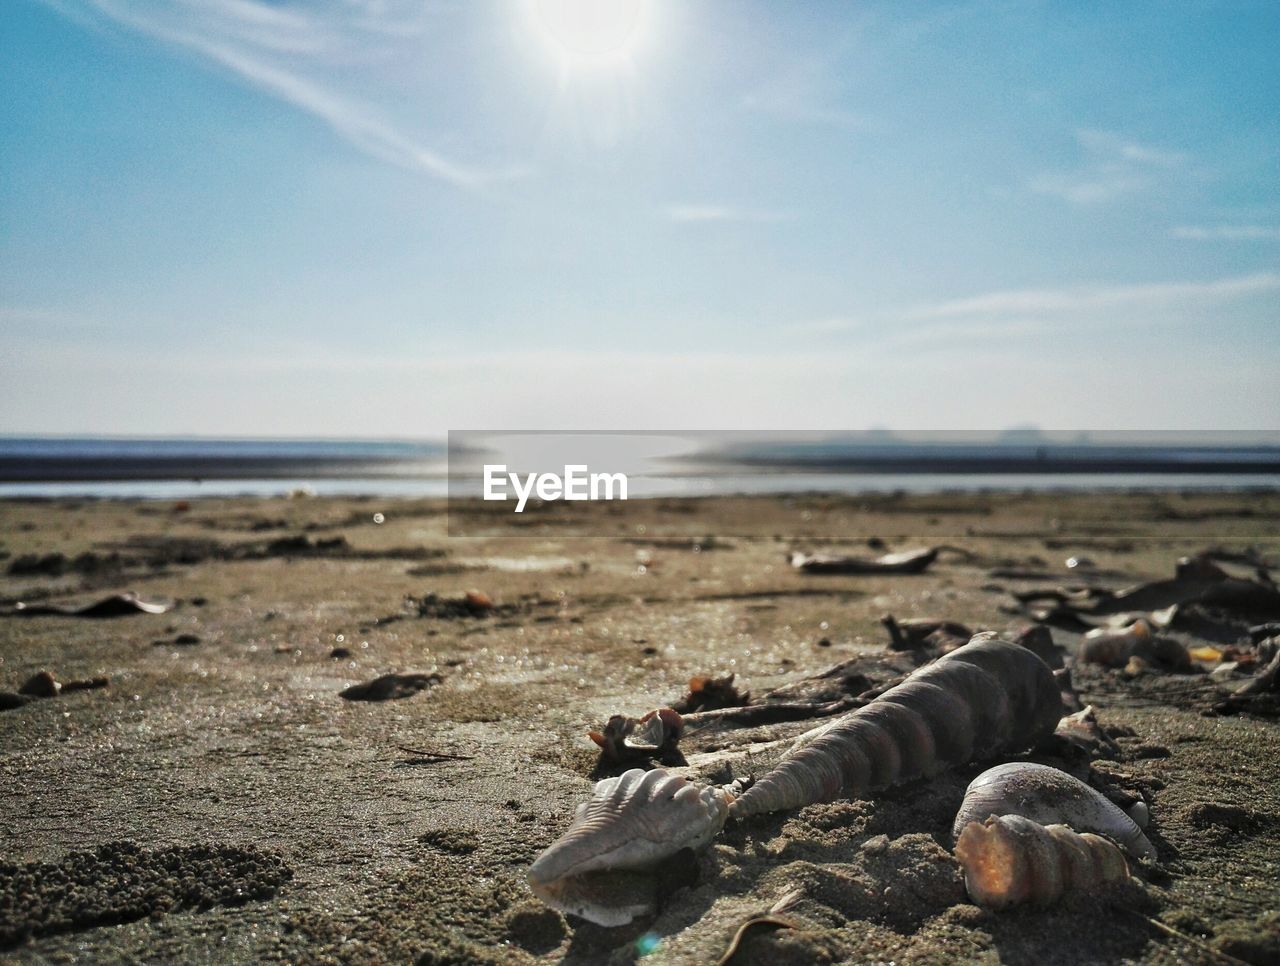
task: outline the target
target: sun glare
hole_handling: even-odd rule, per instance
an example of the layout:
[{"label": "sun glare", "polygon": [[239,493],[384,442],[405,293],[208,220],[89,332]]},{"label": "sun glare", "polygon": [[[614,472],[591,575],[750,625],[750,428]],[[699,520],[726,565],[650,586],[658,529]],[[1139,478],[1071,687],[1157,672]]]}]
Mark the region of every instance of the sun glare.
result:
[{"label": "sun glare", "polygon": [[530,0],[531,17],[536,31],[550,52],[566,69],[616,69],[630,65],[644,38],[650,15],[650,0]]}]

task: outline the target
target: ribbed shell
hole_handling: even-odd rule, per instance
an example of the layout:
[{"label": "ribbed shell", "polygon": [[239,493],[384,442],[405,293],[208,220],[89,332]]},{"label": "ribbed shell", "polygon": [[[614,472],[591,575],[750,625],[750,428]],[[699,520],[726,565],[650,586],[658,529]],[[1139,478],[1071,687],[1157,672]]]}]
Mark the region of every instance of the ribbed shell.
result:
[{"label": "ribbed shell", "polygon": [[994,767],[982,773],[969,785],[953,826],[953,838],[972,822],[980,823],[992,815],[1019,815],[1041,824],[1064,824],[1079,832],[1093,832],[1109,837],[1135,858],[1155,858],[1156,851],[1137,824],[1117,806],[1091,787],[1060,770],[1044,765],[1025,762],[1013,762]]},{"label": "ribbed shell", "polygon": [[684,848],[698,849],[707,844],[722,828],[728,812],[728,798],[722,789],[695,785],[683,778],[660,769],[651,770],[631,769],[620,776],[598,782],[590,799],[578,807],[569,829],[538,858],[530,868],[530,882],[536,886],[602,869],[637,869],[652,866]]},{"label": "ribbed shell", "polygon": [[1128,865],[1121,850],[1105,839],[1090,833],[1080,834],[1063,825],[1043,826],[1021,815],[991,816],[983,823],[970,821],[961,832],[954,851],[963,866],[967,892],[974,903],[996,911],[1020,904],[1051,905],[1069,891],[1082,891],[1128,879]]},{"label": "ribbed shell", "polygon": [[1050,669],[1030,650],[1002,640],[985,640],[966,644],[917,672],[867,705],[801,738],[779,763],[732,804],[732,813],[738,817],[792,809],[841,796],[856,797],[975,759],[1023,750],[1052,734],[1063,713],[1060,692]]}]

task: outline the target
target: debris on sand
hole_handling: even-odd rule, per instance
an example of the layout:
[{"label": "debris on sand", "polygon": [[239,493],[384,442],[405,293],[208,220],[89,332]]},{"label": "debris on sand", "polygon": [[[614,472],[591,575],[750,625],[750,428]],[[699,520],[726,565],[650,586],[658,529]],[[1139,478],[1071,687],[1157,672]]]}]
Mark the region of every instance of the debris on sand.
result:
[{"label": "debris on sand", "polygon": [[688,690],[683,697],[672,703],[670,707],[681,714],[735,707],[741,707],[750,703],[750,691],[738,691],[734,684],[735,676],[732,672],[724,676],[696,675],[689,680]]},{"label": "debris on sand", "polygon": [[473,589],[458,597],[445,597],[432,593],[411,602],[416,608],[418,616],[450,620],[456,619],[479,618],[507,612],[512,608],[499,608],[487,594]]},{"label": "debris on sand", "polygon": [[68,681],[61,683],[61,692],[66,693],[76,691],[101,689],[110,685],[110,679],[104,675],[92,678]]},{"label": "debris on sand", "polygon": [[620,763],[634,764],[655,760],[668,764],[678,764],[683,762],[676,745],[683,731],[684,723],[681,714],[671,708],[662,708],[650,711],[638,719],[619,715],[612,716],[601,731],[589,731],[588,736],[600,749],[600,759],[597,766],[597,772]]},{"label": "debris on sand", "polygon": [[1180,626],[1208,639],[1231,641],[1251,623],[1280,619],[1280,591],[1263,568],[1250,577],[1234,576],[1213,559],[1203,554],[1179,559],[1172,579],[1147,582],[1116,591],[1096,586],[1055,588],[1018,592],[1013,595],[1035,620],[1077,630],[1106,625],[1131,617],[1142,616],[1159,626]]},{"label": "debris on sand", "polygon": [[969,642],[974,632],[964,625],[953,621],[923,618],[896,619],[890,614],[885,614],[881,619],[881,623],[886,629],[890,637],[890,647],[896,651],[922,651],[935,656],[955,649]]},{"label": "debris on sand", "polygon": [[170,609],[171,604],[142,598],[132,591],[109,596],[84,606],[74,607],[53,605],[16,603],[8,616],[61,616],[91,618],[112,618],[142,613],[147,614],[162,614]]},{"label": "debris on sand", "polygon": [[0,691],[0,710],[13,710],[35,700],[56,697],[63,693],[103,688],[109,685],[109,678],[102,676],[88,679],[59,682],[51,672],[44,670],[30,677],[16,692]]},{"label": "debris on sand", "polygon": [[159,639],[152,642],[154,646],[192,646],[200,643],[200,636],[190,633],[177,634],[172,640]]},{"label": "debris on sand", "polygon": [[1193,670],[1191,658],[1185,646],[1174,639],[1155,635],[1146,621],[1140,619],[1122,631],[1098,628],[1085,634],[1078,651],[1078,659],[1084,663],[1098,664],[1109,667],[1124,667],[1136,658],[1143,663],[1178,672],[1188,672]]},{"label": "debris on sand", "polygon": [[350,701],[363,701],[376,702],[406,698],[443,681],[443,676],[436,672],[426,674],[416,673],[391,673],[380,676],[368,682],[351,686],[339,692],[339,696]]},{"label": "debris on sand", "polygon": [[25,705],[34,699],[29,696],[7,691],[0,691],[0,711],[16,709]]},{"label": "debris on sand", "polygon": [[18,694],[41,698],[55,697],[61,692],[61,686],[49,671],[41,671],[29,678],[19,689]]},{"label": "debris on sand", "polygon": [[1230,714],[1244,712],[1270,717],[1280,716],[1280,639],[1273,639],[1259,646],[1260,653],[1266,644],[1271,644],[1272,657],[1269,662],[1259,673],[1236,689],[1225,700],[1214,706],[1214,711],[1220,714]]},{"label": "debris on sand", "polygon": [[792,553],[789,558],[792,567],[806,574],[847,574],[856,575],[879,574],[921,574],[936,561],[941,547],[915,549],[888,554],[875,558],[841,555]]}]

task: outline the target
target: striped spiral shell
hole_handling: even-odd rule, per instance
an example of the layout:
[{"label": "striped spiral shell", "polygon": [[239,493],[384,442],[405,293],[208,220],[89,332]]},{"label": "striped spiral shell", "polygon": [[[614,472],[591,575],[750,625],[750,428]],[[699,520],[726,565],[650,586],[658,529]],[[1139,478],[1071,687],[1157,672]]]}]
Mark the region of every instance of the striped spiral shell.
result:
[{"label": "striped spiral shell", "polygon": [[1121,850],[1106,839],[1090,833],[1080,834],[1061,824],[1045,826],[1020,815],[989,816],[984,822],[971,821],[962,829],[954,850],[964,869],[965,886],[972,901],[995,911],[1023,904],[1049,906],[1069,892],[1078,892],[1125,880],[1129,877],[1128,865]]},{"label": "striped spiral shell", "polygon": [[856,797],[975,759],[1023,750],[1052,734],[1063,713],[1060,692],[1050,669],[1030,650],[1002,640],[989,639],[968,643],[918,671],[865,706],[801,737],[780,763],[733,802],[731,811],[735,818],[792,809],[842,796]]},{"label": "striped spiral shell", "polygon": [[1154,859],[1157,852],[1137,824],[1117,806],[1094,789],[1070,775],[1049,766],[1025,762],[1013,762],[994,767],[982,773],[969,785],[953,826],[953,836],[957,837],[971,823],[980,823],[992,815],[1019,815],[1041,824],[1064,824],[1077,831],[1098,833],[1116,842],[1132,857]]}]

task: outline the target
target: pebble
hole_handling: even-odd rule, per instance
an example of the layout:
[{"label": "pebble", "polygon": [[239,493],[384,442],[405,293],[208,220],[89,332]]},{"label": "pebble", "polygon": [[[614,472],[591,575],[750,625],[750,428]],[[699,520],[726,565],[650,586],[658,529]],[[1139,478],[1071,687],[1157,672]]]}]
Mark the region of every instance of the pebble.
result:
[{"label": "pebble", "polygon": [[19,689],[19,694],[42,698],[55,697],[60,693],[61,687],[51,673],[47,671],[42,671],[29,678]]}]

